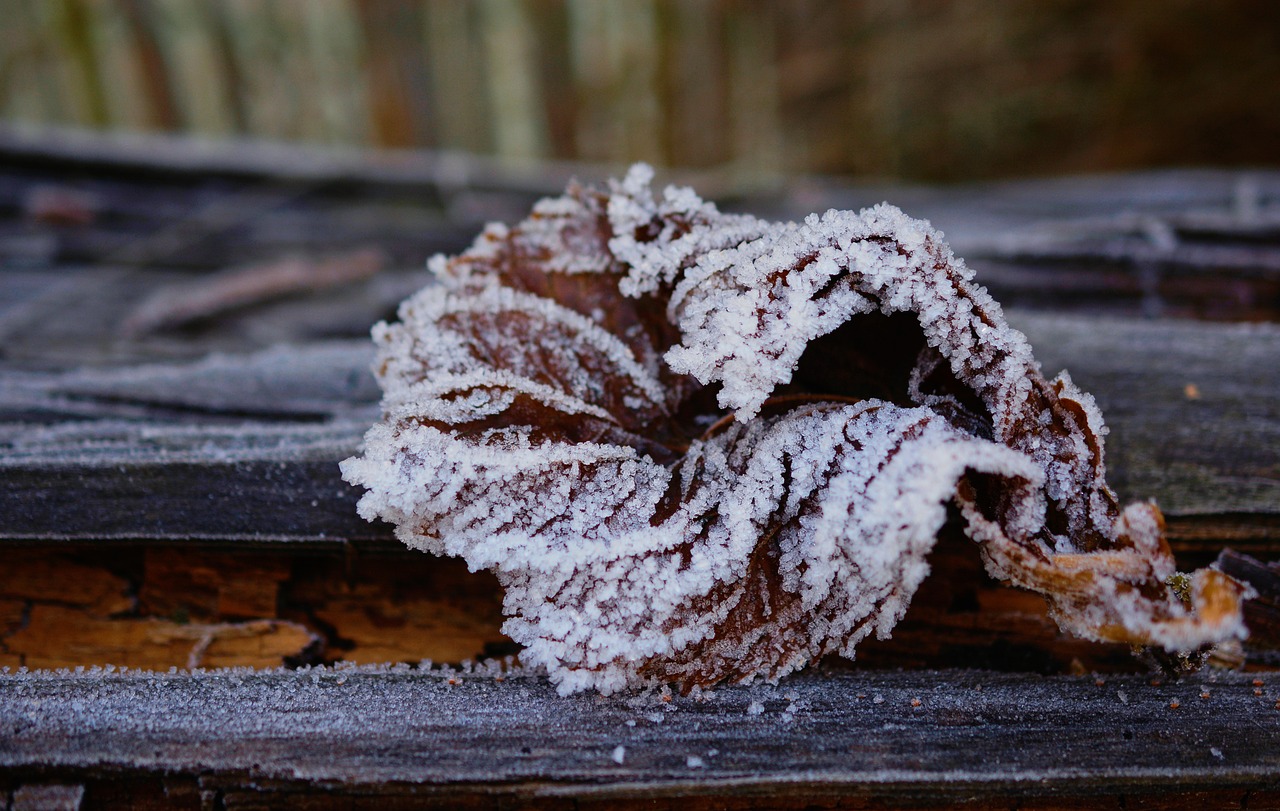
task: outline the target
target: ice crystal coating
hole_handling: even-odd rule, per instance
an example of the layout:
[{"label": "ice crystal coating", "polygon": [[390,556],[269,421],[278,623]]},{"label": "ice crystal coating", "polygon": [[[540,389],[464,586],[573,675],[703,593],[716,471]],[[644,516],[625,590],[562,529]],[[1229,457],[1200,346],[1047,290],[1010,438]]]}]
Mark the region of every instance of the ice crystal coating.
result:
[{"label": "ice crystal coating", "polygon": [[541,201],[519,226],[490,225],[462,256],[431,262],[439,281],[401,304],[398,323],[374,327],[385,418],[366,435],[363,455],[343,462],[344,478],[366,488],[360,514],[389,521],[407,545],[494,571],[505,588],[506,633],[525,646],[524,663],[545,666],[562,692],[675,682],[687,688],[728,679],[777,678],[832,652],[850,655],[867,634],[887,637],[929,569],[926,557],[952,509],[995,577],[1043,593],[1063,629],[1088,638],[1187,651],[1243,634],[1239,584],[1219,572],[1202,569],[1182,596],[1167,584],[1176,572],[1157,508],[1145,503],[1122,510],[1104,480],[1102,419],[1093,401],[1066,378],[1044,379],[1023,335],[1005,325],[1000,308],[930,226],[888,205],[780,224],[721,212],[688,189],[669,188],[655,200],[648,167],[638,166],[606,192],[572,186],[562,198]]}]

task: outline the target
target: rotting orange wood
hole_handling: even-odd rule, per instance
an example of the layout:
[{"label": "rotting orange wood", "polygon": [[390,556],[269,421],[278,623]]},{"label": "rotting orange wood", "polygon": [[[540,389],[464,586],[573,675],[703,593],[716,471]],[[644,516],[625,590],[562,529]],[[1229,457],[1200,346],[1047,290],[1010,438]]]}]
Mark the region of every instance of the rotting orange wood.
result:
[{"label": "rotting orange wood", "polygon": [[[307,661],[417,662],[425,658],[444,663],[508,652],[514,649],[501,632],[500,589],[490,576],[469,574],[455,562],[406,553],[350,561],[334,555],[304,555],[292,560],[267,552],[238,553],[221,550],[157,550],[153,547],[141,553],[138,611],[110,618],[69,602],[64,592],[76,589],[72,581],[43,577],[40,589],[29,583],[18,588],[34,599],[12,600],[0,607],[7,624],[0,628],[0,665],[59,666],[116,664],[143,668],[187,665],[198,642],[213,628],[221,629],[199,660],[202,665],[278,665],[307,646],[303,638],[258,631],[232,639],[235,620],[284,620],[325,640]],[[1099,671],[1132,668],[1136,665],[1125,649],[1067,641],[1045,613],[1042,601],[989,580],[978,567],[974,549],[963,544],[942,544],[931,560],[943,577],[930,579],[890,641],[869,643],[859,654],[859,665],[876,667],[963,664],[980,655],[988,666],[1030,665],[1043,670],[1060,670],[1076,659]],[[92,581],[111,574],[83,563],[67,567]],[[34,573],[69,565],[66,559],[52,555],[46,567],[27,566]],[[262,639],[273,640],[272,657],[263,654]],[[225,595],[230,589],[251,595],[235,601]],[[263,610],[246,614],[249,604]]]},{"label": "rotting orange wood", "polygon": [[[196,653],[200,654],[199,666],[214,668],[235,666],[272,667],[298,656],[318,640],[317,636],[300,624],[278,620],[257,620],[250,622],[203,626],[204,634],[197,643]],[[202,626],[179,626],[175,631]],[[201,652],[199,646],[208,642]]]},{"label": "rotting orange wood", "polygon": [[474,613],[442,601],[418,597],[402,601],[391,600],[378,584],[370,583],[359,586],[346,595],[335,597],[313,612],[317,618],[338,630],[339,635],[354,642],[353,647],[343,656],[344,660],[365,664],[402,661],[416,662],[426,658],[438,662],[455,662],[479,657],[488,645],[508,641],[498,629],[502,619],[484,610]]},{"label": "rotting orange wood", "polygon": [[37,668],[71,667],[89,664],[109,664],[145,669],[233,666],[268,667],[281,666],[315,642],[317,637],[297,623],[274,620],[260,620],[242,623],[205,624],[197,623],[184,624],[155,618],[107,619],[92,616],[72,606],[34,605],[25,626],[4,640],[11,653],[19,653],[25,666]]},{"label": "rotting orange wood", "polygon": [[[467,572],[462,563],[409,552],[239,550],[217,545],[160,548],[153,545],[115,545],[110,549],[76,544],[47,548],[0,548],[6,577],[0,583],[0,666],[67,667],[112,664],[147,669],[199,666],[279,666],[288,662],[456,662],[516,652],[517,648],[501,633],[501,589],[491,574]],[[858,649],[857,668],[967,667],[1044,672],[1143,670],[1146,666],[1123,645],[1094,643],[1066,637],[1048,615],[1044,602],[1034,594],[1000,584],[985,574],[973,543],[944,534],[929,560],[936,575],[927,579],[889,640],[868,640]]]},{"label": "rotting orange wood", "polygon": [[6,577],[0,584],[0,666],[64,667],[112,664],[140,668],[240,666],[269,667],[294,662],[356,661],[361,663],[438,661],[453,662],[509,652],[510,642],[501,632],[500,590],[490,577],[466,573],[465,567],[401,552],[391,557],[351,558],[330,551],[285,555],[277,551],[117,546],[110,550],[77,545],[48,549],[2,549]]},{"label": "rotting orange wood", "polygon": [[8,667],[15,668],[23,664],[22,657],[10,652],[5,642],[8,635],[19,628],[26,616],[28,604],[23,600],[0,599],[0,667]]},{"label": "rotting orange wood", "polygon": [[510,652],[512,643],[502,634],[501,588],[490,574],[470,573],[460,561],[446,561],[397,549],[390,555],[356,555],[346,559],[318,555],[295,566],[294,575],[282,586],[282,616],[327,630],[326,661],[344,660],[365,663],[394,661],[417,662],[427,658],[437,662],[454,662]]},{"label": "rotting orange wood", "polygon": [[4,552],[4,575],[0,580],[0,598],[27,600],[45,600],[83,607],[90,615],[105,616],[131,610],[134,604],[127,580],[105,568],[81,564],[67,555],[53,554],[41,549],[11,549]]},{"label": "rotting orange wood", "polygon": [[168,548],[152,548],[145,551],[143,579],[139,594],[140,608],[144,613],[159,616],[184,616],[194,620],[273,617],[277,615],[280,584],[290,577],[290,561],[284,556],[255,555],[250,558],[225,553],[211,554],[199,550]]},{"label": "rotting orange wood", "polygon": [[21,623],[25,615],[26,601],[11,599],[0,599],[0,637],[7,634]]}]

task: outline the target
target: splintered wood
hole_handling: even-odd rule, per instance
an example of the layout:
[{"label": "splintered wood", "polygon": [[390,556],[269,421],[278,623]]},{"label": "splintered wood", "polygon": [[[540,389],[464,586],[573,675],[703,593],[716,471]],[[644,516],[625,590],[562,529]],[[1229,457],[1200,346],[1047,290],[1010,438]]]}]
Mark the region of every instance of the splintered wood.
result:
[{"label": "splintered wood", "polygon": [[510,652],[510,644],[501,633],[497,588],[485,578],[473,579],[459,565],[433,566],[375,559],[352,562],[327,553],[288,558],[278,554],[121,547],[111,552],[74,546],[54,555],[38,548],[5,552],[5,577],[0,580],[0,666],[46,668],[106,665],[155,670],[234,666],[272,667],[338,660],[373,663],[392,661],[457,661]]}]

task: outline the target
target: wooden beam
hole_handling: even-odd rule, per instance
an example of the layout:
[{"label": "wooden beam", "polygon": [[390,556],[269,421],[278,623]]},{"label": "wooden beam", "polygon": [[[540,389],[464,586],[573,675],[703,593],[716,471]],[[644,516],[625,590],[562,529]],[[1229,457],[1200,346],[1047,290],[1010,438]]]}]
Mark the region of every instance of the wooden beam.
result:
[{"label": "wooden beam", "polygon": [[[336,462],[356,451],[363,431],[375,416],[376,389],[367,372],[368,348],[356,341],[215,357],[186,364],[152,365],[52,374],[0,371],[0,413],[48,415],[42,424],[18,423],[0,427],[0,439],[11,449],[0,462],[0,539],[152,538],[264,541],[388,539],[388,528],[366,524],[354,514],[358,493],[341,481]],[[1154,498],[1168,514],[1172,536],[1191,548],[1215,553],[1224,539],[1264,556],[1280,551],[1280,483],[1275,476],[1275,448],[1280,447],[1280,380],[1269,371],[1280,367],[1280,329],[1269,325],[1232,325],[1013,313],[1012,322],[1028,334],[1047,372],[1068,368],[1077,382],[1097,397],[1111,430],[1107,445],[1109,478],[1126,499]]]},{"label": "wooden beam", "polygon": [[673,798],[789,807],[818,802],[866,807],[909,801],[915,807],[958,802],[1049,801],[1085,807],[1115,807],[1117,796],[1171,799],[1209,790],[1256,808],[1280,800],[1280,766],[1274,754],[1280,731],[1279,685],[1240,674],[1205,672],[1179,682],[1151,682],[1145,677],[1026,677],[970,671],[811,674],[768,685],[726,687],[694,698],[648,694],[559,696],[544,678],[491,666],[469,675],[447,670],[350,668],[279,672],[228,671],[166,674],[45,672],[0,676],[0,781],[84,784],[91,799],[96,781],[188,778],[226,803],[285,804],[304,791],[349,803],[351,798],[396,797],[442,802],[468,795],[481,807],[539,799],[556,808],[584,801]]}]

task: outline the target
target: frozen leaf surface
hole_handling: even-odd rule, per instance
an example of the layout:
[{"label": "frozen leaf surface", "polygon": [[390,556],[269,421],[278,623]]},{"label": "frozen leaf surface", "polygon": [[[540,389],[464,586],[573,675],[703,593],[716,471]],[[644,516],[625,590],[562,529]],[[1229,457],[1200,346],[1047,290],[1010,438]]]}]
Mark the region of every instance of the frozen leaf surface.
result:
[{"label": "frozen leaf surface", "polygon": [[888,636],[930,568],[926,558],[940,530],[958,525],[978,544],[991,575],[1044,594],[1062,628],[1085,637],[1186,652],[1241,634],[1240,585],[1215,570],[1195,572],[1179,592],[1158,509],[1147,503],[1121,509],[1104,479],[1102,418],[1092,400],[1065,377],[1044,379],[1023,336],[1005,324],[999,307],[929,226],[888,205],[780,224],[721,212],[688,189],[650,190],[651,170],[639,165],[605,191],[572,187],[564,197],[544,201],[517,227],[491,225],[461,257],[432,260],[439,281],[403,303],[397,323],[374,328],[385,419],[367,433],[363,455],[344,462],[346,480],[366,488],[360,514],[390,521],[406,544],[495,572],[506,589],[507,633],[525,645],[524,662],[545,666],[563,692],[675,682],[687,687],[755,677],[774,679],[836,651],[850,656],[866,635]]}]

